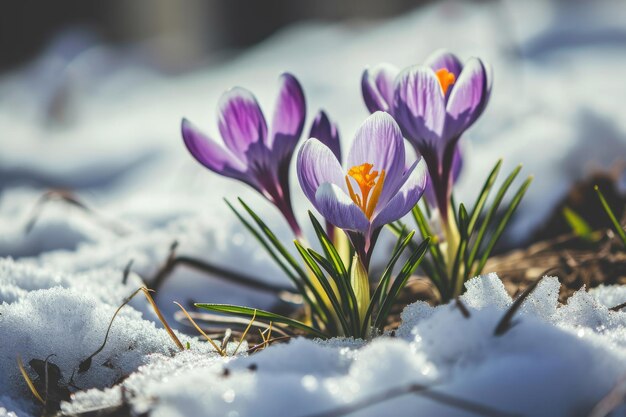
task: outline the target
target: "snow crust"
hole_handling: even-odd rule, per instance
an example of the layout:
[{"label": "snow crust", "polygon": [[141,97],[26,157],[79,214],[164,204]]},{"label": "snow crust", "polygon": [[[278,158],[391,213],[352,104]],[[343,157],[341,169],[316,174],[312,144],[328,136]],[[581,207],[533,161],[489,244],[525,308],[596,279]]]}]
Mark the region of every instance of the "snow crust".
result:
[{"label": "snow crust", "polygon": [[[217,360],[198,353],[186,352],[173,358],[156,357],[114,389],[82,392],[75,395],[72,402],[62,405],[66,412],[76,412],[119,403],[123,386],[136,410],[150,410],[150,416],[186,416],[190,415],[261,416],[269,415],[304,416],[331,410],[385,393],[392,389],[415,384],[426,387],[429,392],[442,393],[515,415],[534,416],[585,416],[626,374],[626,313],[610,311],[582,289],[566,305],[558,307],[558,278],[545,277],[514,319],[514,326],[502,336],[494,336],[494,329],[512,301],[496,274],[489,274],[469,281],[463,300],[472,315],[466,319],[452,304],[432,308],[420,302],[405,307],[397,337],[382,336],[366,344],[348,340],[317,341],[296,339],[287,344],[272,346],[253,356]],[[378,403],[354,415],[375,417],[392,409],[395,416],[426,415],[471,416],[472,412],[435,401],[427,396],[413,393]]]}]

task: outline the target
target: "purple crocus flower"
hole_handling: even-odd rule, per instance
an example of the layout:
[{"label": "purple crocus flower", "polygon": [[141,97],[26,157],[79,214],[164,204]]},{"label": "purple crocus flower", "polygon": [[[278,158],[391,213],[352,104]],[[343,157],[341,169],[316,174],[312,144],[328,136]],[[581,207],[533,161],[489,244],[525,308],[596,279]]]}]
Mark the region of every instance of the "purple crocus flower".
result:
[{"label": "purple crocus flower", "polygon": [[[342,156],[340,142],[340,138],[337,126],[331,122],[326,113],[322,110],[320,110],[314,120],[308,138],[316,138],[330,149],[341,164],[342,161]],[[334,241],[335,233],[335,227],[326,219],[326,231],[331,240]]]},{"label": "purple crocus flower", "polygon": [[315,138],[308,139],[300,149],[297,160],[298,176],[302,188],[305,194],[319,212],[332,224],[346,231],[365,267],[367,268],[374,244],[382,227],[402,217],[411,210],[423,193],[426,183],[426,166],[421,160],[417,160],[407,169],[405,165],[405,150],[402,134],[399,127],[390,115],[382,112],[377,112],[368,117],[357,132],[352,146],[347,156],[345,169],[330,148]]},{"label": "purple crocus flower", "polygon": [[182,135],[186,146],[195,159],[209,169],[221,175],[239,180],[249,185],[261,193],[281,211],[297,237],[302,235],[292,208],[289,187],[289,165],[296,145],[302,133],[306,111],[304,95],[300,84],[293,75],[286,73],[280,77],[280,89],[269,133],[265,117],[252,93],[245,89],[236,87],[226,92],[220,99],[218,125],[225,147],[219,144],[196,128],[192,123],[184,118],[182,122]]},{"label": "purple crocus flower", "polygon": [[458,153],[457,144],[462,133],[471,126],[482,113],[490,96],[492,82],[490,73],[480,59],[472,58],[464,66],[456,56],[444,51],[436,51],[426,62],[424,66],[416,66],[410,67],[401,72],[389,64],[382,64],[364,72],[362,79],[362,87],[365,103],[370,111],[383,110],[392,114],[400,126],[404,135],[426,161],[436,197],[437,204],[443,219],[447,221],[447,208],[451,190],[454,155]]}]

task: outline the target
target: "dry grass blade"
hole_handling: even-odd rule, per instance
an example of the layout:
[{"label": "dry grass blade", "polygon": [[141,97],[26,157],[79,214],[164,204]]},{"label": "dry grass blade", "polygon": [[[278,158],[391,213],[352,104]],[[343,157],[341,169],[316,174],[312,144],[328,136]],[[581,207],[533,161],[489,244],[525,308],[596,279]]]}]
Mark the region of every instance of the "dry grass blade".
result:
[{"label": "dry grass blade", "polygon": [[182,311],[190,322],[195,328],[216,350],[222,357],[226,356],[225,352],[201,329],[193,319],[182,305],[177,302],[174,302]]},{"label": "dry grass blade", "polygon": [[252,317],[246,329],[240,339],[239,343],[234,351],[232,356],[235,356],[243,342],[252,325],[255,320],[256,316],[256,309],[255,309]]},{"label": "dry grass blade", "polygon": [[38,392],[33,382],[26,371],[23,364],[21,357],[18,355],[17,360],[17,364],[20,371],[29,389],[38,401],[45,405],[45,401],[44,400]]},{"label": "dry grass blade", "polygon": [[247,350],[248,355],[249,354],[254,353],[261,349],[263,349],[267,346],[268,346],[272,343],[284,340],[288,340],[292,338],[292,336],[280,336],[271,339],[267,339],[267,340],[263,342],[253,346]]},{"label": "dry grass blade", "polygon": [[441,392],[435,391],[424,385],[418,384],[412,384],[402,387],[397,387],[378,394],[371,395],[359,401],[324,412],[308,415],[305,417],[341,417],[397,397],[409,394],[414,394],[423,396],[440,403],[486,417],[521,417],[521,415],[502,411],[471,401],[452,396]]},{"label": "dry grass blade", "polygon": [[159,319],[165,328],[171,338],[180,350],[184,350],[185,348],[171,328],[160,311],[154,300],[150,294],[150,290],[145,287],[141,287],[140,289],[144,294],[147,299],[153,308]]},{"label": "dry grass blade", "polygon": [[108,326],[103,343],[97,350],[79,364],[78,372],[83,373],[90,369],[93,357],[102,351],[106,345],[111,328],[115,318],[124,306],[128,304],[139,292],[143,292],[149,302],[153,308],[159,319],[174,342],[182,351],[184,347],[165,320],[150,294],[148,289],[144,287],[141,287],[136,290],[128,297],[124,301],[116,310]]},{"label": "dry grass blade", "polygon": [[539,283],[543,278],[542,276],[529,285],[526,289],[515,301],[507,311],[500,321],[496,327],[494,331],[494,336],[500,336],[506,333],[513,325],[512,321],[515,314],[519,309],[528,296],[533,292]]}]

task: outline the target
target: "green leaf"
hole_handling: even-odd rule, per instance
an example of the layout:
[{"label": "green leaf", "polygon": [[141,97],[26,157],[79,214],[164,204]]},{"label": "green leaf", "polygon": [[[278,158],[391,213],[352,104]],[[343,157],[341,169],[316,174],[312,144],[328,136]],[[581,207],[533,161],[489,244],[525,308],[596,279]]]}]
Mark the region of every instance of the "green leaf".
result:
[{"label": "green leaf", "polygon": [[511,203],[497,227],[488,244],[473,275],[477,275],[481,273],[485,265],[490,254],[501,235],[505,229],[511,217],[519,205],[526,191],[533,179],[533,177],[529,176],[520,187],[514,196]]},{"label": "green leaf", "polygon": [[[321,225],[310,210],[309,212],[309,216],[319,241],[325,254],[327,259],[331,262],[333,269],[339,274],[337,284],[339,288],[342,288],[343,292],[348,295],[347,299],[350,317],[354,320],[352,325],[357,325],[358,321],[358,307],[355,294],[349,284],[349,278],[347,270],[334,246]],[[354,330],[358,332],[358,327]]]},{"label": "green leaf", "polygon": [[257,224],[263,233],[281,255],[300,276],[304,276],[306,273],[302,269],[297,261],[293,257],[288,250],[284,247],[280,241],[276,236],[271,230],[249,206],[240,198],[238,198],[239,201],[244,208]]},{"label": "green leaf", "polygon": [[439,246],[439,242],[436,241],[436,238],[428,226],[428,222],[424,216],[418,205],[416,205],[412,210],[412,214],[417,224],[423,239],[430,238],[431,243],[428,248],[433,260],[434,268],[437,272],[438,279],[443,287],[449,279],[446,272],[446,267],[443,255]]},{"label": "green leaf", "polygon": [[610,207],[604,196],[597,185],[593,187],[596,192],[605,211],[609,217],[613,225],[616,232],[621,239],[626,248],[626,234],[623,229],[616,217],[613,211]]},{"label": "green leaf", "polygon": [[196,307],[210,311],[226,313],[238,316],[251,318],[255,316],[255,321],[258,319],[264,319],[276,323],[281,323],[304,331],[314,336],[324,339],[328,338],[328,335],[301,322],[284,316],[258,309],[240,306],[226,304],[196,303]]},{"label": "green leaf", "polygon": [[566,222],[567,222],[573,233],[577,236],[583,239],[588,241],[592,240],[592,233],[593,231],[587,222],[579,215],[573,210],[567,206],[562,209],[562,213]]},{"label": "green leaf", "polygon": [[383,305],[393,270],[398,260],[406,248],[412,241],[415,231],[411,231],[405,238],[400,237],[397,244],[392,253],[390,259],[372,296],[362,324],[361,333],[362,337],[365,337],[367,329],[367,325],[370,321],[373,309],[377,301],[379,305]]},{"label": "green leaf", "polygon": [[466,265],[466,271],[469,271],[473,265],[486,233],[488,227],[490,226],[499,206],[511,184],[517,176],[521,169],[521,165],[518,165],[505,180],[498,192],[486,216],[479,229],[478,234],[468,257]]},{"label": "green leaf", "polygon": [[[316,262],[311,256],[308,250],[302,246],[299,242],[295,241],[294,243],[298,251],[307,265],[315,275],[318,281],[326,293],[326,295],[330,301],[332,307],[335,311],[335,313],[328,311],[329,317],[337,317],[345,333],[350,333],[350,327],[345,319],[340,302],[337,298],[333,289]],[[317,297],[321,299],[318,293]]]},{"label": "green leaf", "polygon": [[497,177],[503,161],[501,158],[496,164],[485,182],[482,189],[477,198],[472,210],[467,230],[468,230],[468,235],[471,236],[477,221],[481,213],[485,203],[487,199],[491,189]]},{"label": "green leaf", "polygon": [[429,246],[430,239],[426,238],[420,245],[416,251],[414,251],[403,267],[400,272],[396,277],[377,315],[374,326],[377,328],[381,329],[387,317],[401,290],[406,284],[407,280],[420,263],[425,253]]},{"label": "green leaf", "polygon": [[[313,290],[315,289],[310,283],[306,274],[295,261],[292,262],[282,254],[287,252],[281,244],[278,248],[272,243],[271,245],[238,211],[233,207],[229,201],[225,199],[226,203],[242,223],[253,235],[260,243],[270,256],[286,274],[294,284],[306,303],[310,306],[312,310],[324,323],[328,324],[329,317],[325,316],[320,306],[310,298],[306,288]],[[273,235],[262,220],[251,210],[250,210],[240,198],[240,201],[262,230],[265,228]],[[275,250],[279,250],[278,254]]]},{"label": "green leaf", "polygon": [[225,202],[250,233],[256,238],[270,256],[286,274],[296,286],[299,292],[303,294],[305,293],[304,287],[302,283],[300,271],[293,271],[288,264],[285,264],[270,245],[240,213],[233,207],[229,201],[225,199]]}]

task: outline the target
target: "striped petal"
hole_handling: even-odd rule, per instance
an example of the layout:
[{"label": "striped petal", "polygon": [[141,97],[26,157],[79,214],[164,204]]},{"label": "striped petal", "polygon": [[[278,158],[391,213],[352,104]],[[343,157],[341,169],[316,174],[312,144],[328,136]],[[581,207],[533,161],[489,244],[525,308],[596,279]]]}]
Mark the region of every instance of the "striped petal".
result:
[{"label": "striped petal", "polygon": [[448,101],[446,110],[447,114],[446,127],[446,137],[452,138],[457,137],[465,130],[471,126],[480,115],[484,109],[490,93],[490,80],[483,64],[478,58],[472,58],[465,66],[453,88]]},{"label": "striped petal", "polygon": [[294,76],[288,73],[283,73],[280,78],[281,85],[273,116],[271,128],[271,134],[268,138],[268,146],[272,151],[276,158],[290,157],[302,133],[306,114],[306,105],[303,91],[299,82]]},{"label": "striped petal", "polygon": [[186,119],[183,119],[181,129],[184,142],[188,150],[196,160],[209,169],[221,175],[240,180],[258,189],[258,185],[256,181],[248,175],[246,164],[239,159],[228,150],[218,144],[200,131],[190,122]]},{"label": "striped petal", "polygon": [[405,173],[405,181],[397,192],[382,209],[372,220],[372,230],[374,230],[399,219],[406,215],[417,203],[424,192],[426,186],[428,175],[426,164],[422,158],[414,163],[412,167]]},{"label": "striped petal", "polygon": [[247,160],[246,152],[253,143],[264,142],[267,136],[267,127],[265,118],[254,96],[248,90],[237,87],[226,92],[220,99],[218,123],[219,129],[226,146],[243,161]]},{"label": "striped petal", "polygon": [[385,63],[375,65],[372,69],[366,68],[363,73],[361,81],[362,93],[366,106],[371,113],[378,111],[390,111],[393,98],[393,90],[394,80],[399,71],[395,66]]},{"label": "striped petal", "polygon": [[431,68],[415,66],[405,70],[399,75],[394,88],[395,92],[393,106],[393,113],[404,134],[420,153],[423,154],[441,149],[444,144],[440,143],[446,118],[445,100],[439,80]]},{"label": "striped petal", "polygon": [[331,183],[339,186],[344,189],[343,185],[345,181],[342,168],[332,151],[325,145],[317,139],[312,138],[305,141],[300,150],[297,157],[297,172],[299,181],[302,189],[308,199],[316,206],[316,194],[321,185],[327,183]]},{"label": "striped petal", "polygon": [[324,111],[320,110],[314,120],[308,137],[317,139],[330,148],[338,161],[342,160],[340,141],[338,130],[336,124],[332,123]]},{"label": "striped petal", "polygon": [[324,183],[318,189],[315,196],[315,205],[322,216],[332,224],[341,229],[355,231],[367,234],[369,230],[370,223],[362,211],[341,188],[334,184],[328,183]]}]

